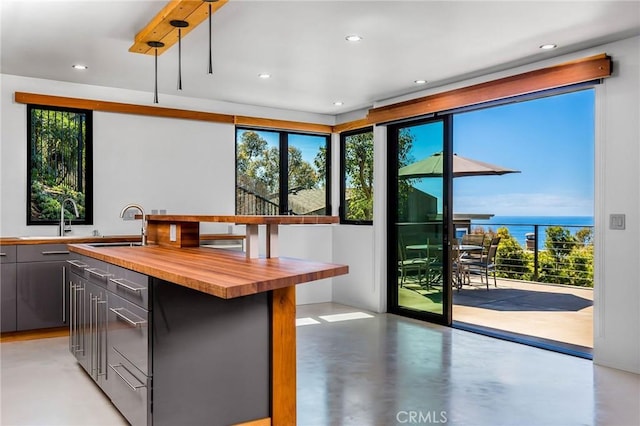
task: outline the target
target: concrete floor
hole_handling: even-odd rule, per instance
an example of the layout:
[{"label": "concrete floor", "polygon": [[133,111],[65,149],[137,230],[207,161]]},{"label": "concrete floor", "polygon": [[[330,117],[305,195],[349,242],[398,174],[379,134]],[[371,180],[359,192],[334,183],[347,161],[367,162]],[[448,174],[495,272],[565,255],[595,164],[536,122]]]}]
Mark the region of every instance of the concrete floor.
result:
[{"label": "concrete floor", "polygon": [[[640,422],[640,376],[604,367],[593,366],[591,361],[458,330],[425,323],[388,314],[375,314],[336,304],[298,306],[298,424],[302,426],[332,426],[336,425],[379,426],[410,424],[492,425],[580,425],[637,426]],[[0,425],[121,425],[127,423],[80,368],[68,351],[66,337],[1,344]]]}]

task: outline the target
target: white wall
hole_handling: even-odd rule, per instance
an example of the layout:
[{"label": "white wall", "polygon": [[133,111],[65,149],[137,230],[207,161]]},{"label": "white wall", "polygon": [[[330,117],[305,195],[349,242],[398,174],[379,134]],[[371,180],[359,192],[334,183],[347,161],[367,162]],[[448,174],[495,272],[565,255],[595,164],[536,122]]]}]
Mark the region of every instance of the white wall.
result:
[{"label": "white wall", "polygon": [[[519,67],[514,69],[419,92],[379,103],[376,107],[491,80],[601,53],[608,53],[614,60],[614,74],[596,89],[597,109],[595,191],[595,262],[594,363],[640,374],[640,245],[638,241],[640,234],[640,105],[640,36],[629,39]],[[380,145],[385,143],[384,126],[375,129],[376,158],[375,181],[375,215],[373,229],[354,230],[338,228],[334,231],[334,259],[347,259],[364,264],[347,277],[336,279],[334,285],[334,300],[374,310],[385,309],[385,284],[373,285],[365,280],[372,277],[384,280],[384,271],[381,265],[386,265],[386,250],[375,249],[372,256],[367,245],[375,241],[378,247],[382,246],[386,232],[386,199],[380,191],[386,184],[384,158]],[[626,213],[627,227],[624,231],[608,230],[608,216],[612,213]],[[340,287],[348,283],[353,288]]]},{"label": "white wall", "polygon": [[[640,246],[639,241],[640,229],[640,37],[623,41],[604,46],[603,51],[612,56],[614,73],[596,92],[597,113],[596,144],[596,238],[596,270],[594,322],[594,363],[626,370],[640,374]],[[626,213],[626,229],[622,231],[608,229],[608,216],[614,213]]]},{"label": "white wall", "polygon": [[[233,214],[235,203],[235,130],[234,125],[199,121],[112,113],[96,111],[93,116],[94,154],[94,224],[90,226],[73,226],[73,235],[89,235],[96,228],[102,235],[137,234],[140,228],[139,221],[122,221],[118,213],[125,204],[133,202],[141,204],[149,214],[152,209],[165,209],[171,214]],[[143,104],[152,101],[153,94],[5,75],[1,75],[0,123],[0,236],[57,235],[56,226],[26,226],[27,188],[27,146],[26,105],[14,103],[15,91]],[[183,98],[160,94],[161,106],[329,124],[333,124],[333,117],[321,115]],[[282,231],[282,252],[291,256],[323,261],[332,261],[332,226],[297,226]],[[321,282],[299,286],[297,299],[304,303],[331,301],[331,279]],[[204,224],[201,231],[226,233],[230,227],[225,224]]]}]

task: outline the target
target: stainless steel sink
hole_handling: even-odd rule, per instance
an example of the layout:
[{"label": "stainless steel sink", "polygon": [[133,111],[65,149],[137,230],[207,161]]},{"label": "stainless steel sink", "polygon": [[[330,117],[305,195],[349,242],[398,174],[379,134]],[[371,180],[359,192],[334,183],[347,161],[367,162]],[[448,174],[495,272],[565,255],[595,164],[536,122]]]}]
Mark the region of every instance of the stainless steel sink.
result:
[{"label": "stainless steel sink", "polygon": [[64,236],[21,236],[17,239],[24,240],[60,240],[69,239],[72,237]]},{"label": "stainless steel sink", "polygon": [[94,247],[130,247],[141,246],[141,242],[101,242],[99,243],[88,243],[89,246]]}]

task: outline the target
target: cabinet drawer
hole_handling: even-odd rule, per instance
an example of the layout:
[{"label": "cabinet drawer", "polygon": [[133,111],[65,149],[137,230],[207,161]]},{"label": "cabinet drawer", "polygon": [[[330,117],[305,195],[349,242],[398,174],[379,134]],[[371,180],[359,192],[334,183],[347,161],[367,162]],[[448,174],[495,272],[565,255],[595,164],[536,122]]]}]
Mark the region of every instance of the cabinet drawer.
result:
[{"label": "cabinet drawer", "polygon": [[149,314],[147,310],[142,309],[136,305],[112,293],[108,293],[108,338],[109,346],[115,349],[134,365],[135,368],[145,375],[149,375],[148,326]]},{"label": "cabinet drawer", "polygon": [[108,357],[107,393],[114,404],[129,422],[134,426],[146,426],[148,415],[148,404],[150,384],[151,379],[144,375],[141,375],[131,363],[115,349],[111,346]]},{"label": "cabinet drawer", "polygon": [[0,246],[0,264],[9,263],[15,263],[16,261],[16,246],[10,246],[2,245],[4,246]]},{"label": "cabinet drawer", "polygon": [[23,245],[17,246],[17,262],[36,262],[63,261],[70,258],[70,252],[69,252],[66,244],[49,244],[39,245]]},{"label": "cabinet drawer", "polygon": [[133,303],[147,310],[149,309],[149,280],[148,276],[116,265],[109,265],[109,270],[110,276],[108,282],[108,289],[112,292]]}]

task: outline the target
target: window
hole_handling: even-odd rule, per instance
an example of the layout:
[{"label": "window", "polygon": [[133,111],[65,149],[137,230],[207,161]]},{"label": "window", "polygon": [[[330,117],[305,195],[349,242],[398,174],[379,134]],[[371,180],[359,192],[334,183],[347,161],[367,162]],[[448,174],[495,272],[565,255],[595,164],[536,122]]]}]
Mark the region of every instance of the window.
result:
[{"label": "window", "polygon": [[274,215],[279,214],[310,215],[331,215],[329,187],[329,179],[330,139],[329,135],[319,135],[295,133],[282,131],[236,128],[236,214]]},{"label": "window", "polygon": [[27,225],[58,224],[60,217],[61,203],[67,199],[73,200],[77,206],[79,215],[76,219],[71,202],[65,205],[66,218],[77,224],[92,224],[92,111],[74,109],[28,105],[27,110],[28,158]]},{"label": "window", "polygon": [[373,131],[371,127],[343,133],[340,138],[341,162],[341,188],[340,215],[342,223],[365,224],[372,224],[373,214]]}]

